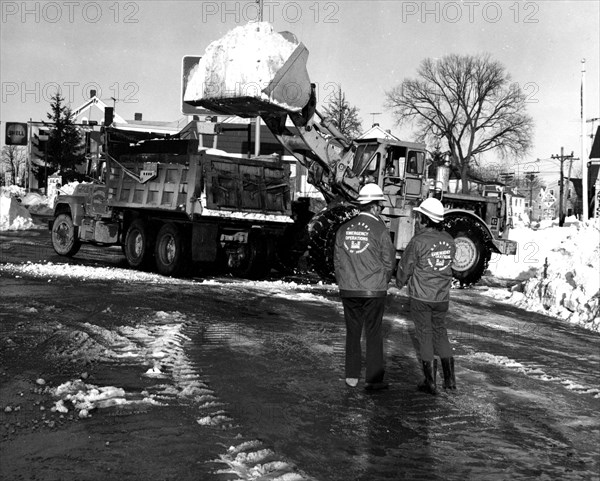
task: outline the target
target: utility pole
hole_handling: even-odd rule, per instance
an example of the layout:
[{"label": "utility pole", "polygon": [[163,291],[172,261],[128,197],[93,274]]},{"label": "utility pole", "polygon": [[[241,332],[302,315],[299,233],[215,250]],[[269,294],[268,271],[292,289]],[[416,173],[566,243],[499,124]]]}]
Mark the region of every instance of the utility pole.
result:
[{"label": "utility pole", "polygon": [[[261,117],[258,115],[255,119],[255,128],[254,151],[254,156],[260,156],[261,139]],[[258,16],[259,22],[263,22],[263,0],[255,0],[258,5]]]},{"label": "utility pole", "polygon": [[[564,176],[563,167],[564,161],[570,159],[571,163],[574,158],[573,151],[570,155],[564,156],[564,147],[561,147],[561,155],[552,155],[551,158],[555,159],[560,161],[560,169],[559,192],[559,227],[562,227],[564,224],[563,199],[564,193]],[[570,175],[570,168],[569,170],[569,177]]]},{"label": "utility pole", "polygon": [[583,221],[587,221],[589,217],[589,209],[588,204],[589,200],[588,193],[588,167],[587,163],[588,159],[588,153],[586,148],[585,131],[586,108],[585,103],[585,75],[586,71],[585,66],[585,58],[581,60],[581,88],[580,92],[581,98],[581,124],[580,153],[582,165],[582,183],[583,205]]},{"label": "utility pole", "polygon": [[536,175],[535,173],[530,173],[526,174],[526,179],[529,185],[529,216],[530,226],[533,220],[533,205],[532,201],[533,195],[533,185]]}]

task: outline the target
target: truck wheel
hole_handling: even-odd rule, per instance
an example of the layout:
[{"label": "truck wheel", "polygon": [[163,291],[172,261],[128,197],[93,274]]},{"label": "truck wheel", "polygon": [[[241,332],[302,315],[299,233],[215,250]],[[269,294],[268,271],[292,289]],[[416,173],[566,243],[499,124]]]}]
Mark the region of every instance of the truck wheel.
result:
[{"label": "truck wheel", "polygon": [[185,239],[181,229],[174,224],[170,223],[166,223],[160,229],[157,236],[155,248],[155,260],[157,272],[163,275],[172,276],[176,276],[181,274],[186,266],[185,258],[186,252]]},{"label": "truck wheel", "polygon": [[452,267],[453,277],[459,281],[462,287],[473,284],[479,281],[487,268],[491,253],[486,247],[486,237],[484,228],[476,221],[468,217],[459,215],[457,216],[451,216],[444,220],[444,228],[454,239],[456,246],[456,252]]},{"label": "truck wheel", "polygon": [[343,223],[357,215],[358,211],[355,207],[348,205],[338,205],[331,208],[327,208],[315,215],[308,224],[309,244],[309,258],[312,270],[318,274],[323,279],[330,282],[335,282],[334,265],[334,256],[335,236],[338,229]]},{"label": "truck wheel", "polygon": [[248,238],[248,242],[244,249],[243,257],[239,265],[232,268],[231,271],[237,277],[252,279],[263,279],[269,274],[272,265],[271,263],[274,253],[274,246],[272,241],[262,234],[258,232],[250,232]]},{"label": "truck wheel", "polygon": [[128,264],[135,269],[147,269],[152,265],[153,247],[153,240],[149,232],[148,224],[144,221],[140,219],[136,219],[130,224],[125,238],[124,251]]},{"label": "truck wheel", "polygon": [[51,235],[53,247],[56,253],[63,256],[72,257],[78,252],[81,246],[81,242],[78,237],[78,229],[74,224],[72,219],[69,214],[64,213],[59,215],[54,219]]}]

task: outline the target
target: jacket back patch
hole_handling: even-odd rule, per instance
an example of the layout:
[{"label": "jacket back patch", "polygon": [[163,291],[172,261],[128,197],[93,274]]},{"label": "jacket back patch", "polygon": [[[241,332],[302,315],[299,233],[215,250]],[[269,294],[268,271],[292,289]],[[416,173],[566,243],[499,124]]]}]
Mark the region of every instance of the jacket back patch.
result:
[{"label": "jacket back patch", "polygon": [[344,247],[350,254],[359,254],[365,251],[369,246],[370,227],[364,221],[359,221],[356,225],[351,227],[345,232],[344,241]]},{"label": "jacket back patch", "polygon": [[450,267],[453,261],[451,246],[449,242],[442,240],[434,243],[431,247],[427,257],[427,262],[430,268],[436,271],[442,271]]}]

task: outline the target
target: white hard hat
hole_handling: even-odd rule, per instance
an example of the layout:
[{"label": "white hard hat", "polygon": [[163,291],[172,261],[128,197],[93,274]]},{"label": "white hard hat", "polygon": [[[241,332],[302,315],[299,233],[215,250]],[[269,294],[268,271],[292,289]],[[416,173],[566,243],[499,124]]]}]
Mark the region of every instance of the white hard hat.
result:
[{"label": "white hard hat", "polygon": [[360,189],[358,199],[357,199],[360,204],[367,204],[376,201],[384,201],[385,199],[383,192],[377,184],[373,183],[370,183],[365,185]]},{"label": "white hard hat", "polygon": [[444,208],[442,204],[438,199],[434,198],[427,198],[417,207],[412,210],[422,213],[427,216],[434,222],[438,223],[443,221],[444,217]]}]

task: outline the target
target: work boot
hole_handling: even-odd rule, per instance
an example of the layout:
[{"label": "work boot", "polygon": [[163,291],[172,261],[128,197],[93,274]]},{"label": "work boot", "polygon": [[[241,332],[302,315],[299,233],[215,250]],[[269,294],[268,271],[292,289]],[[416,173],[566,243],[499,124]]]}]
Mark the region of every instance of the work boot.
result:
[{"label": "work boot", "polygon": [[444,389],[452,389],[452,390],[456,389],[456,385],[454,367],[454,360],[453,356],[448,358],[441,358],[442,369],[443,373],[444,380],[443,385]]},{"label": "work boot", "polygon": [[425,376],[425,378],[422,382],[418,384],[418,389],[422,391],[433,395],[437,394],[435,381],[434,378],[433,361],[422,361],[423,372]]}]

